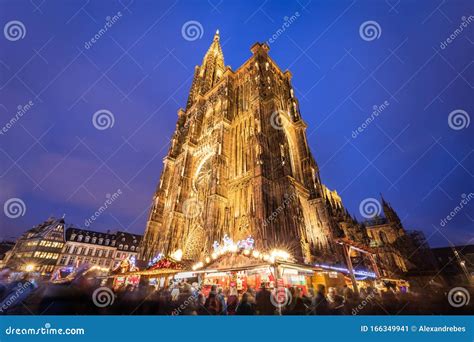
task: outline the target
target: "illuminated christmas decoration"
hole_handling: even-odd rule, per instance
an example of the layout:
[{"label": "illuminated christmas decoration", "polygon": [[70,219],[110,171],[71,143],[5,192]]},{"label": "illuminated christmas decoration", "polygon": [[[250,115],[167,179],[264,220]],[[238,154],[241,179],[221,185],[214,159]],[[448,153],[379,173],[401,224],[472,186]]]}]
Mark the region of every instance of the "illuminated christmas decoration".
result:
[{"label": "illuminated christmas decoration", "polygon": [[151,266],[156,263],[164,257],[164,254],[160,252],[160,253],[151,260],[148,264],[148,266]]},{"label": "illuminated christmas decoration", "polygon": [[[320,268],[333,270],[349,274],[350,272],[347,268],[320,264],[315,264],[316,267],[320,267]],[[374,278],[374,279],[377,278],[376,274],[373,272],[371,272],[363,270],[354,270],[354,275],[359,276]]]}]

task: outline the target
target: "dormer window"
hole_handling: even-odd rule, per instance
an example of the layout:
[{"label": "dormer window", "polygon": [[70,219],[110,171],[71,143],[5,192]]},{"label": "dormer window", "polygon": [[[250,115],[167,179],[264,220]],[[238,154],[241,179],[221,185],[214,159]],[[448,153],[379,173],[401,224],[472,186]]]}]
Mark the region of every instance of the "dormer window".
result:
[{"label": "dormer window", "polygon": [[79,235],[77,239],[78,242],[82,242],[83,238],[83,235]]},{"label": "dormer window", "polygon": [[105,241],[105,245],[107,245],[107,247],[110,243],[110,239],[106,239]]},{"label": "dormer window", "polygon": [[103,238],[99,238],[98,242],[99,244],[103,244]]},{"label": "dormer window", "polygon": [[72,240],[70,241],[74,241],[74,240],[76,236],[76,234],[74,233],[72,234],[70,239]]},{"label": "dormer window", "polygon": [[124,250],[128,250],[129,246],[127,245],[125,245]]},{"label": "dormer window", "polygon": [[123,244],[120,244],[118,247],[118,249],[123,249]]},{"label": "dormer window", "polygon": [[93,237],[91,242],[94,244],[96,243],[97,239],[96,237]]},{"label": "dormer window", "polygon": [[86,236],[85,239],[84,243],[85,241],[85,243],[89,243],[90,239],[90,236]]}]

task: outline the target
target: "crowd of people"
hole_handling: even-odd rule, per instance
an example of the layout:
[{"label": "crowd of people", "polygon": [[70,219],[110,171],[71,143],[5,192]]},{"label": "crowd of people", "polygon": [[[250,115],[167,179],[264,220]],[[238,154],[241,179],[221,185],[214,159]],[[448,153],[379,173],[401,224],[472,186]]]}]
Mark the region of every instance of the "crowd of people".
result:
[{"label": "crowd of people", "polygon": [[[447,314],[451,313],[462,314],[460,311],[452,312],[452,308],[447,303],[445,293],[436,293],[428,290],[422,295],[415,293],[405,293],[391,289],[379,291],[372,287],[360,288],[358,295],[348,286],[327,288],[323,285],[303,290],[299,287],[272,289],[266,283],[257,289],[250,286],[240,291],[233,287],[224,289],[216,285],[201,287],[196,283],[177,282],[161,288],[142,282],[136,286],[129,285],[113,290],[110,284],[103,284],[99,278],[79,278],[70,283],[56,284],[43,280],[33,279],[27,275],[17,281],[8,281],[0,275],[0,314],[101,314],[124,315],[349,315],[426,314]],[[105,291],[108,296],[104,296],[97,290]]]}]

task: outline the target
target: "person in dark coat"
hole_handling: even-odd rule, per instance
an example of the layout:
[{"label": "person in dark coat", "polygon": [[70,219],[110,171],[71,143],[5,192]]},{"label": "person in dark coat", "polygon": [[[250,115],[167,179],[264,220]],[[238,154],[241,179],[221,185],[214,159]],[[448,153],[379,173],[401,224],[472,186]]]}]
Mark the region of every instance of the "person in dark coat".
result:
[{"label": "person in dark coat", "polygon": [[259,315],[273,315],[275,311],[275,306],[272,304],[271,299],[271,293],[266,287],[264,283],[263,282],[260,290],[256,295],[256,310]]},{"label": "person in dark coat", "polygon": [[236,314],[239,315],[254,315],[255,313],[254,307],[253,306],[249,301],[249,297],[248,293],[244,293],[242,296],[242,298],[236,310]]}]

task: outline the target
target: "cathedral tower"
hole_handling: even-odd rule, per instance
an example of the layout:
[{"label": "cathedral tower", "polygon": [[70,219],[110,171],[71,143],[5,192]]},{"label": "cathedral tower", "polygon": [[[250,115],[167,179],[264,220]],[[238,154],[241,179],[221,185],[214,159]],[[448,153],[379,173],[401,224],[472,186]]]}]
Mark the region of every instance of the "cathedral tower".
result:
[{"label": "cathedral tower", "polygon": [[166,255],[181,248],[184,259],[197,260],[205,253],[211,252],[214,241],[221,241],[226,234],[235,241],[252,236],[258,249],[285,248],[301,261],[327,260],[336,255],[333,239],[333,232],[317,165],[307,144],[306,129],[291,83],[291,72],[282,71],[268,55],[269,47],[265,44],[256,43],[251,47],[252,57],[235,71],[225,65],[218,31],[200,66],[196,66],[192,84],[185,110],[179,109],[176,128],[153,200],[141,251],[141,258],[147,261],[160,252]]}]

